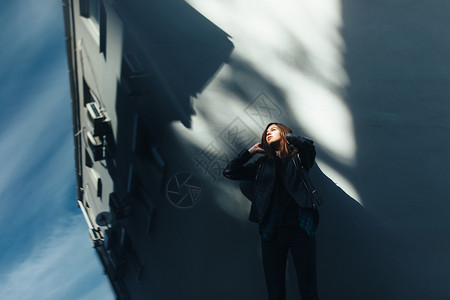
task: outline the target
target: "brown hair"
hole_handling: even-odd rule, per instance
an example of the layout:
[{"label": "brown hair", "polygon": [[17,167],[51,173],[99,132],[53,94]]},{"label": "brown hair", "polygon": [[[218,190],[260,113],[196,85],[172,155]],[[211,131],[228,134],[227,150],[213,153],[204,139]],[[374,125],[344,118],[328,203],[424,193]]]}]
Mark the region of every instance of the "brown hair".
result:
[{"label": "brown hair", "polygon": [[291,129],[285,125],[280,123],[273,122],[268,124],[263,132],[261,139],[262,148],[263,148],[265,152],[267,157],[273,159],[276,154],[274,149],[268,144],[266,140],[267,132],[268,128],[272,125],[276,125],[280,131],[281,139],[279,145],[279,149],[280,153],[279,157],[282,159],[287,159],[293,155],[297,152],[296,148],[291,146],[287,141],[286,136],[288,133],[292,133]]}]

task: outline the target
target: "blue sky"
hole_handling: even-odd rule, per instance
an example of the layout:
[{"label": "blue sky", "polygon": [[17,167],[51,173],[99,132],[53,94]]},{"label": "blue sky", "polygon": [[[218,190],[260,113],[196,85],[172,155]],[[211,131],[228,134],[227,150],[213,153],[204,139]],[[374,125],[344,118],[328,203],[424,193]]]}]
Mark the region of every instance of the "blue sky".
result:
[{"label": "blue sky", "polygon": [[65,46],[61,0],[20,0],[15,1],[2,1],[0,5],[0,39],[2,43],[0,50],[0,157],[1,161],[0,182],[0,267],[0,284],[1,298],[6,300],[39,299],[115,299],[90,241],[87,226],[76,203],[74,162],[70,96]]}]

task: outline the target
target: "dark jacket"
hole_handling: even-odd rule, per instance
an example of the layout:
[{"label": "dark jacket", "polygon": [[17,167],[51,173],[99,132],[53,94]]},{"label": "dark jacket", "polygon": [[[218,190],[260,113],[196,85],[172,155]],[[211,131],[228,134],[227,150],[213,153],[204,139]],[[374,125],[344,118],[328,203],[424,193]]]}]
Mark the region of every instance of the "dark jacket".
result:
[{"label": "dark jacket", "polygon": [[[241,190],[245,196],[251,200],[252,204],[249,219],[251,221],[260,223],[265,215],[270,199],[273,188],[275,177],[275,167],[274,162],[265,155],[251,163],[247,163],[253,156],[246,148],[236,156],[224,169],[223,174],[226,177],[233,180],[244,180],[241,184]],[[300,207],[308,208],[312,208],[321,203],[320,199],[316,197],[316,192],[307,174],[314,163],[316,153],[313,141],[289,133],[286,137],[290,144],[298,149],[298,155],[294,155],[287,161],[282,178],[286,189],[290,195]]]}]

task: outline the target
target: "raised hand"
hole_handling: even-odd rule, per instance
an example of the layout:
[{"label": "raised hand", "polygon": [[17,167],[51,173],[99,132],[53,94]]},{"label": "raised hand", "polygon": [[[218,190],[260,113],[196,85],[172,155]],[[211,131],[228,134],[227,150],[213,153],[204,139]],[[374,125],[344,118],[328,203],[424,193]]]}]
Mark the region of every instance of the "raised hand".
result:
[{"label": "raised hand", "polygon": [[257,143],[254,145],[249,149],[247,150],[252,154],[259,153],[264,154],[265,152],[263,148],[262,149],[262,145],[261,143]]}]

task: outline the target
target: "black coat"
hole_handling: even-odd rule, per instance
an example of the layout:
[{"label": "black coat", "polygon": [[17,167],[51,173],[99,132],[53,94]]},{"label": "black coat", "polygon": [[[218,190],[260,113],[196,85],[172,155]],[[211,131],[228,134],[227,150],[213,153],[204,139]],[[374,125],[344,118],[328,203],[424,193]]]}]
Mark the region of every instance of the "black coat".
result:
[{"label": "black coat", "polygon": [[[275,180],[275,167],[274,162],[265,155],[251,163],[247,163],[253,156],[246,148],[236,156],[224,169],[223,174],[226,177],[233,180],[244,180],[241,184],[241,190],[246,197],[252,201],[251,209],[249,219],[251,221],[260,223],[264,216],[269,203]],[[289,133],[286,137],[290,144],[294,146],[298,149],[298,155],[294,155],[287,161],[282,176],[285,187],[289,194],[300,207],[309,208],[315,208],[321,201],[316,192],[308,176],[309,169],[313,166],[316,153],[313,141]]]}]

